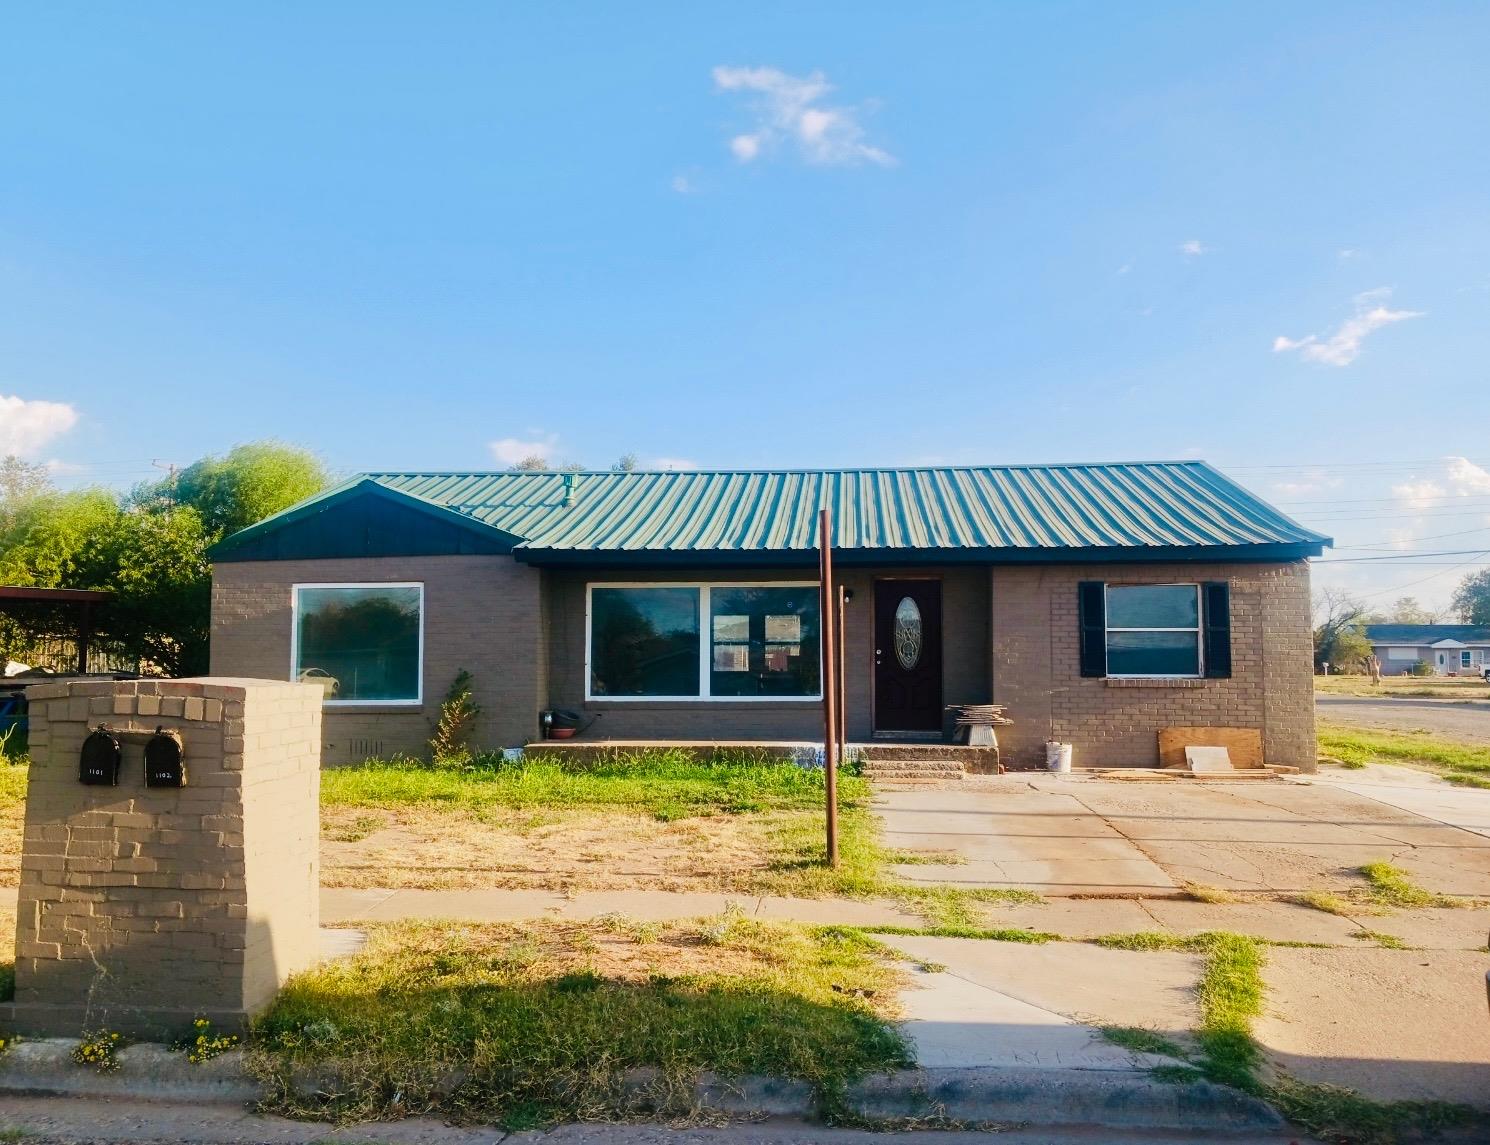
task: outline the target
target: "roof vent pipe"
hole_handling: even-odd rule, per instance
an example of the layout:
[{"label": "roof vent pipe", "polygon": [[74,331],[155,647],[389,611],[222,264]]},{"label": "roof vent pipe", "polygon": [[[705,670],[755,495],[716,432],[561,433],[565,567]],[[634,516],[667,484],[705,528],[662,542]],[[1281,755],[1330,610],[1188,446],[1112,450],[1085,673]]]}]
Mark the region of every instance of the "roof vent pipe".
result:
[{"label": "roof vent pipe", "polygon": [[563,476],[563,498],[562,503],[563,507],[570,507],[574,502],[574,496],[577,483],[577,475],[571,472],[565,472]]}]

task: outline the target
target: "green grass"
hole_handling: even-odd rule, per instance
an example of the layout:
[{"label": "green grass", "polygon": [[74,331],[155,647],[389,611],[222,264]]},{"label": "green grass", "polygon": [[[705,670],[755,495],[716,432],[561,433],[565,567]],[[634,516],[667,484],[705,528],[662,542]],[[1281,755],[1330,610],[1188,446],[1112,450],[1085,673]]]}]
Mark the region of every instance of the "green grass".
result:
[{"label": "green grass", "polygon": [[[357,766],[327,769],[322,775],[321,798],[323,806],[381,809],[403,805],[440,805],[476,813],[490,809],[580,809],[623,808],[670,820],[699,816],[819,808],[824,802],[823,771],[747,753],[700,761],[679,750],[654,750],[618,756],[586,765],[539,758],[506,763],[500,756],[481,756],[469,770],[432,768],[400,761],[371,761]],[[868,781],[850,774],[839,774],[839,799],[847,809],[868,803]]]},{"label": "green grass", "polygon": [[19,813],[24,804],[29,768],[25,762],[17,762],[0,758],[0,814],[14,814]]},{"label": "green grass", "polygon": [[869,938],[875,935],[941,937],[1034,944],[1065,940],[1060,934],[1014,928],[994,928],[963,926],[930,925],[919,927],[891,925],[857,926],[835,924],[817,928],[817,932],[825,934],[840,932],[858,934]]},{"label": "green grass", "polygon": [[840,784],[839,866],[831,869],[824,864],[824,823],[817,814],[788,817],[774,826],[768,840],[769,870],[752,878],[741,890],[795,897],[891,898],[920,914],[933,926],[979,929],[987,923],[982,907],[993,904],[1037,904],[1044,901],[1036,892],[1015,888],[967,888],[901,882],[888,871],[893,864],[921,861],[925,856],[893,850],[880,844],[877,824],[869,807],[867,786],[848,789]]},{"label": "green grass", "polygon": [[[590,925],[547,922],[512,925],[400,924],[373,928],[368,950],[350,960],[326,965],[291,979],[254,1031],[256,1069],[278,1085],[276,1109],[348,1119],[387,1118],[426,1112],[460,1121],[493,1120],[511,1126],[648,1111],[677,1112],[691,1104],[691,1081],[703,1070],[729,1077],[762,1075],[807,1081],[830,1110],[844,1085],[861,1076],[910,1064],[908,1046],[887,1017],[898,979],[876,942],[853,933],[765,923],[732,913],[717,918],[634,928],[616,920]],[[301,1094],[289,1082],[295,1066],[333,1071],[335,1083]],[[656,1071],[641,1094],[622,1089],[622,1077],[635,1070]]]},{"label": "green grass", "polygon": [[[1197,991],[1201,1020],[1195,1034],[1199,1047],[1198,1055],[1174,1054],[1191,1065],[1162,1067],[1150,1072],[1159,1080],[1183,1085],[1201,1076],[1271,1101],[1286,1118],[1324,1140],[1350,1145],[1386,1145],[1419,1140],[1447,1128],[1473,1126],[1490,1130],[1490,1116],[1465,1105],[1443,1102],[1379,1102],[1342,1087],[1302,1082],[1279,1072],[1269,1081],[1260,1076],[1265,1055],[1253,1036],[1253,1026],[1263,1009],[1265,944],[1248,936],[1224,932],[1210,932],[1185,938],[1153,932],[1113,936],[1095,941],[1124,949],[1197,949],[1205,951],[1206,963]],[[1144,1031],[1120,1032],[1110,1040],[1135,1046],[1157,1036]]]},{"label": "green grass", "polygon": [[1306,891],[1291,896],[1290,901],[1322,912],[1344,917],[1351,917],[1358,914],[1371,914],[1380,913],[1379,909],[1368,904],[1355,903],[1339,894],[1328,891]]},{"label": "green grass", "polygon": [[1352,933],[1350,937],[1363,941],[1371,942],[1382,948],[1396,950],[1404,950],[1413,949],[1396,936],[1386,933],[1363,929]]},{"label": "green grass", "polygon": [[1438,907],[1459,908],[1473,905],[1471,901],[1429,892],[1412,883],[1406,872],[1385,861],[1379,861],[1362,866],[1358,871],[1369,883],[1369,897],[1380,906],[1401,908]]},{"label": "green grass", "polygon": [[1317,736],[1320,756],[1338,759],[1347,768],[1359,768],[1371,763],[1401,764],[1432,772],[1452,782],[1465,786],[1490,787],[1490,747],[1452,741],[1428,732],[1391,732],[1321,725]]},{"label": "green grass", "polygon": [[1327,677],[1314,677],[1314,693],[1321,695],[1346,695],[1370,697],[1388,697],[1392,696],[1452,698],[1466,700],[1490,698],[1490,687],[1476,677],[1413,677],[1409,676],[1383,677],[1379,685],[1373,685],[1368,675],[1332,675]]},{"label": "green grass", "polygon": [[1155,1031],[1137,1027],[1113,1026],[1100,1027],[1100,1032],[1106,1040],[1132,1052],[1161,1055],[1184,1061],[1188,1058],[1188,1051],[1177,1042]]}]

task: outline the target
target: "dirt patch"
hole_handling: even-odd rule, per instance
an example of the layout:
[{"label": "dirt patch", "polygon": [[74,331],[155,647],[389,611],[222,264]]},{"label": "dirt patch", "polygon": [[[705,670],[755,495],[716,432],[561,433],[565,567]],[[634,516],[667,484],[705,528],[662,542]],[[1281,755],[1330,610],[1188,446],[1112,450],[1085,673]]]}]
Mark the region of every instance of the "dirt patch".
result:
[{"label": "dirt patch", "polygon": [[324,886],[447,889],[478,887],[572,890],[652,889],[685,891],[731,889],[768,871],[768,834],[796,812],[748,816],[714,815],[671,821],[620,810],[499,810],[474,814],[446,808],[403,807],[371,813],[361,808],[327,808],[322,817],[322,882]]}]

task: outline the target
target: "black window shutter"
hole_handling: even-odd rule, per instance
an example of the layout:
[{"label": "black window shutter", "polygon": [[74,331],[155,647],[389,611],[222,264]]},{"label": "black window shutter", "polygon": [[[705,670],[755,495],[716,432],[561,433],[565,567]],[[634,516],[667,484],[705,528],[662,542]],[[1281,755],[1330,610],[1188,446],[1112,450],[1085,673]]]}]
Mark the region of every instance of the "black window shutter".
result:
[{"label": "black window shutter", "polygon": [[1208,582],[1203,585],[1203,611],[1205,676],[1209,678],[1230,678],[1232,674],[1231,637],[1229,586],[1228,582]]},{"label": "black window shutter", "polygon": [[1082,677],[1102,677],[1106,675],[1105,583],[1100,581],[1080,581],[1078,585],[1078,615],[1080,658],[1080,673]]}]

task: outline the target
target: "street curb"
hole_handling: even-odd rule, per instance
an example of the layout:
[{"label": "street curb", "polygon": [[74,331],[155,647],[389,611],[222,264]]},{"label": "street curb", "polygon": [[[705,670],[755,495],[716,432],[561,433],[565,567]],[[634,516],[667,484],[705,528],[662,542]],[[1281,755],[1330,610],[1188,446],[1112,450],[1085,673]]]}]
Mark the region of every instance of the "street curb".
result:
[{"label": "street curb", "polygon": [[244,1073],[241,1053],[233,1051],[198,1064],[189,1063],[184,1052],[175,1052],[160,1044],[143,1043],[128,1046],[116,1053],[117,1069],[105,1071],[75,1063],[71,1056],[78,1039],[24,1039],[0,1055],[0,1093],[23,1093],[103,1098],[128,1097],[144,1100],[247,1103],[261,1097],[261,1087]]},{"label": "street curb", "polygon": [[[979,1067],[907,1070],[866,1078],[845,1091],[844,1108],[869,1121],[948,1119],[961,1122],[1223,1133],[1274,1131],[1284,1127],[1284,1120],[1265,1102],[1204,1081],[1173,1085],[1156,1081],[1146,1071]],[[249,1104],[264,1096],[264,1088],[246,1074],[241,1051],[232,1051],[198,1065],[161,1045],[136,1044],[117,1053],[118,1069],[105,1072],[72,1062],[76,1039],[41,1039],[22,1042],[0,1056],[0,1093],[131,1099],[164,1102]],[[739,1116],[778,1116],[811,1118],[820,1113],[812,1087],[805,1082],[768,1077],[722,1078],[704,1074],[694,1085],[694,1101],[700,1110]],[[623,1085],[634,1096],[643,1096],[655,1079],[654,1071],[638,1070]],[[303,1090],[316,1090],[316,1080],[308,1071],[300,1080]]]},{"label": "street curb", "polygon": [[1282,1117],[1267,1103],[1229,1088],[1204,1081],[1173,1084],[1157,1081],[1145,1070],[1046,1069],[1017,1067],[927,1068],[867,1079],[848,1090],[848,1102],[870,1118],[925,1116],[929,1110],[956,1121],[1027,1122],[1037,1125],[1227,1132],[1278,1130],[1286,1126]]}]

